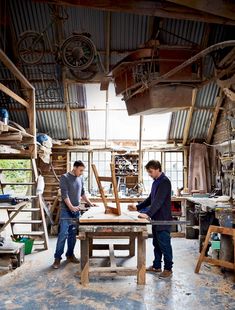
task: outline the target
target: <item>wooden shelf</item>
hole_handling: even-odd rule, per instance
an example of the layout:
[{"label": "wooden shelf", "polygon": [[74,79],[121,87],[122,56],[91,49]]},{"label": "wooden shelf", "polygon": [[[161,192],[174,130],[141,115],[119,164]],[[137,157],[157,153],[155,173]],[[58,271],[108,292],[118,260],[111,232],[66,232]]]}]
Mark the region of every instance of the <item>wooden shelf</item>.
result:
[{"label": "wooden shelf", "polygon": [[[28,94],[27,100],[16,93],[6,86],[0,82],[0,91],[4,93],[25,108],[26,108],[25,112],[28,119],[29,133],[9,125],[4,124],[4,122],[0,121],[0,132],[19,133],[19,137],[16,137],[10,141],[10,144],[8,140],[4,140],[8,138],[0,134],[0,144],[5,145],[11,147],[9,148],[6,147],[6,151],[1,153],[4,155],[14,153],[10,150],[16,150],[20,152],[16,154],[18,155],[27,156],[32,159],[37,157],[36,132],[35,96],[35,89],[33,86],[25,77],[14,64],[7,56],[4,51],[0,49],[0,60],[4,65],[13,75],[16,81],[20,82],[21,88],[25,90]],[[28,147],[21,150],[13,147],[17,145],[27,145]],[[14,143],[14,140],[20,140],[18,141]]]},{"label": "wooden shelf", "polygon": [[42,222],[42,220],[14,220],[10,223],[15,224],[41,224]]},{"label": "wooden shelf", "polygon": [[21,183],[12,183],[8,182],[10,183],[7,182],[5,183],[1,183],[2,186],[12,185],[16,186],[14,185],[20,185],[18,186],[23,185],[21,186],[25,185],[29,185],[27,186],[31,185],[35,185],[36,183],[35,182]]},{"label": "wooden shelf", "polygon": [[[22,209],[21,212],[37,212],[41,210],[38,208],[28,208],[26,209]],[[14,212],[18,210],[16,209],[12,209],[7,211],[12,212],[13,211]]]},{"label": "wooden shelf", "polygon": [[18,235],[25,236],[23,235],[28,236],[42,236],[44,233],[44,231],[33,231],[29,232],[14,232],[14,235]]},{"label": "wooden shelf", "polygon": [[14,169],[16,168],[9,169],[11,168],[0,168],[0,172],[3,171],[14,171],[12,172],[17,171],[33,171],[33,169],[29,168],[28,169],[22,168],[18,168]]}]

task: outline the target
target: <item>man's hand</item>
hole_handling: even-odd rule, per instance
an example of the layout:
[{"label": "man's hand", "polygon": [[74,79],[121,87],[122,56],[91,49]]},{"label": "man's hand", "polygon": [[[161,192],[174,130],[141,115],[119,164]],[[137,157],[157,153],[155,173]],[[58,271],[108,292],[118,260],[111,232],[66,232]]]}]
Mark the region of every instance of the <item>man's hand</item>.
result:
[{"label": "man's hand", "polygon": [[98,207],[98,205],[94,203],[92,204],[91,202],[90,207]]},{"label": "man's hand", "polygon": [[76,212],[80,211],[80,207],[78,206],[71,206],[70,209],[72,212]]},{"label": "man's hand", "polygon": [[131,211],[137,211],[137,208],[135,204],[129,204],[128,206],[128,210]]},{"label": "man's hand", "polygon": [[149,216],[148,215],[144,213],[140,213],[138,216],[138,218],[149,219]]}]

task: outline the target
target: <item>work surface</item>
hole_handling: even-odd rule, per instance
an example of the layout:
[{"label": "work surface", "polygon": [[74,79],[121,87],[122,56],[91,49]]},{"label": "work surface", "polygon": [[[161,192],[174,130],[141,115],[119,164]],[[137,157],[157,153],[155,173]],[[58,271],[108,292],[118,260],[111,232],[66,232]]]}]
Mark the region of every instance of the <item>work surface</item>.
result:
[{"label": "work surface", "polygon": [[200,204],[202,208],[203,211],[205,211],[208,209],[215,209],[220,208],[222,209],[231,208],[231,204],[225,199],[224,201],[221,201],[222,198],[221,197],[213,198],[207,198],[191,197],[187,197],[187,200],[192,202],[196,204]]},{"label": "work surface", "polygon": [[[139,212],[135,211],[129,211],[127,208],[127,204],[121,204],[121,212],[122,212],[120,216],[115,214],[105,214],[105,210],[104,206],[99,205],[98,207],[93,207],[91,208],[81,216],[79,220],[80,224],[99,223],[123,223],[142,224],[146,224],[150,222],[146,219],[142,219],[138,218]],[[108,205],[115,208],[115,204],[110,204]]]}]

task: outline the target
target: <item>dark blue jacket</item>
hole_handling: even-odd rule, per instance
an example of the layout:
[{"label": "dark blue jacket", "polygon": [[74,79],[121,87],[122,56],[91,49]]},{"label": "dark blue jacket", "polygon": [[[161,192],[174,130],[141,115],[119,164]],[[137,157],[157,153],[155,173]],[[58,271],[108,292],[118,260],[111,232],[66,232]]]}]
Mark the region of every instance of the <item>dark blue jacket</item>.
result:
[{"label": "dark blue jacket", "polygon": [[[164,220],[168,221],[172,220],[171,209],[171,184],[170,180],[166,177],[164,173],[162,173],[159,178],[155,179],[152,185],[151,192],[149,196],[146,200],[141,203],[137,205],[137,210],[140,211],[145,208],[147,208],[145,212],[152,220]],[[163,226],[160,226],[160,225],[156,227],[158,231],[163,230],[170,230],[171,226],[167,225]]]}]

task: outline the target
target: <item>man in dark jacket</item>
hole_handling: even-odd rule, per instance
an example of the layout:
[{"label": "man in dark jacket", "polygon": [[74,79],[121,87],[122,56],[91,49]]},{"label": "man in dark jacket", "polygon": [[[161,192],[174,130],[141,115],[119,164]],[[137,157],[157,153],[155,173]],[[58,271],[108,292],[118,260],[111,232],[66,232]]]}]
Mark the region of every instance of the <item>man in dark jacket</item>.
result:
[{"label": "man in dark jacket", "polygon": [[[150,218],[153,220],[170,221],[172,220],[171,209],[171,182],[165,175],[162,171],[160,162],[155,160],[150,160],[145,167],[150,177],[154,179],[149,197],[144,201],[137,205],[129,205],[128,208],[131,212],[137,210],[142,213],[138,216],[141,218]],[[169,225],[161,226],[153,225],[152,229],[154,252],[154,258],[153,265],[146,270],[154,272],[161,274],[158,276],[161,278],[169,278],[172,274],[172,267],[173,263],[172,259],[173,257],[172,253],[171,240],[170,234],[171,226]],[[162,255],[164,258],[164,269],[162,273]]]}]

